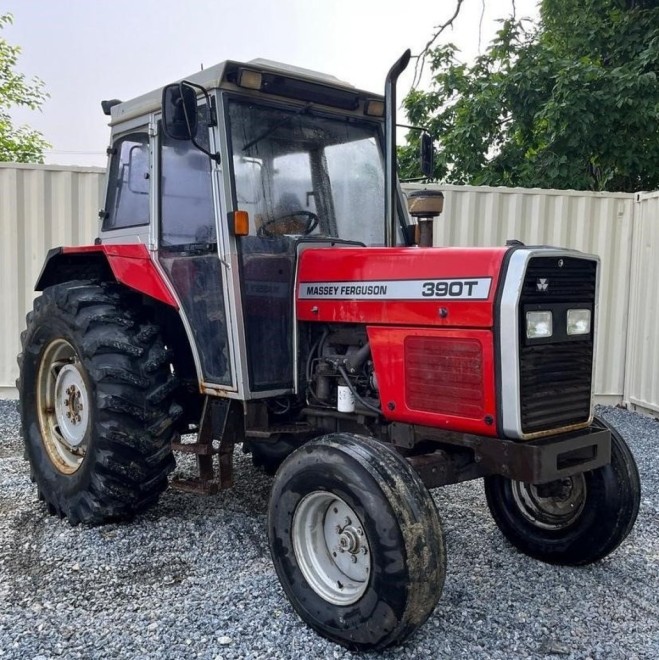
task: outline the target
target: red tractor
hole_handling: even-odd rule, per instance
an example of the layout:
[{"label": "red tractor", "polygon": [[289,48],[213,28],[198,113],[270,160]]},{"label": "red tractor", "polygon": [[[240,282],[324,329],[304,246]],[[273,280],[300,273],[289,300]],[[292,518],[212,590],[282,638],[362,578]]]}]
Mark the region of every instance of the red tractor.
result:
[{"label": "red tractor", "polygon": [[[427,620],[441,594],[446,568],[445,538],[429,488],[483,477],[488,507],[501,531],[519,550],[546,562],[571,565],[592,563],[611,553],[629,534],[638,512],[640,487],[635,461],[622,438],[593,414],[592,394],[598,299],[598,258],[567,249],[511,243],[497,248],[432,248],[432,218],[441,212],[442,194],[424,190],[410,196],[411,222],[395,176],[395,81],[409,59],[409,51],[390,69],[384,99],[327,76],[266,61],[225,62],[129,102],[103,102],[112,130],[105,205],[94,245],[51,249],[35,288],[40,292],[22,335],[19,388],[26,453],[39,494],[50,512],[75,523],[97,523],[133,516],[154,505],[167,486],[176,450],[195,452],[201,476],[178,486],[205,492],[231,486],[234,444],[251,453],[255,464],[274,474],[267,529],[274,564],[284,590],[300,617],[325,637],[353,649],[382,648],[401,641]],[[422,137],[425,172],[430,173],[429,136]],[[182,445],[180,435],[196,433],[196,442]]]}]

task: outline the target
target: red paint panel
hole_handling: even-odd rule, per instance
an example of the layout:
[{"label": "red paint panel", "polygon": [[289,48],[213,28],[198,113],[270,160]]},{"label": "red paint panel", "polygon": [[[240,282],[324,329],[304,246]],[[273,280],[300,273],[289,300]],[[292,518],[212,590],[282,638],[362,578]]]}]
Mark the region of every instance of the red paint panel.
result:
[{"label": "red paint panel", "polygon": [[62,253],[70,254],[96,252],[101,252],[108,256],[118,256],[127,258],[142,259],[149,259],[149,252],[146,246],[141,243],[134,243],[130,244],[105,244],[70,247],[62,247]]},{"label": "red paint panel", "polygon": [[[367,329],[384,415],[388,420],[430,426],[447,430],[492,436],[496,436],[496,410],[493,335],[489,330],[473,329],[454,330],[437,328],[368,326]],[[490,420],[489,424],[484,420],[487,416]]]},{"label": "red paint panel", "polygon": [[116,279],[123,284],[146,295],[178,309],[178,305],[163,278],[152,261],[150,252],[144,244],[120,244],[100,245],[73,247],[62,247],[62,253],[69,254],[99,252],[105,255]]},{"label": "red paint panel", "polygon": [[[489,328],[493,326],[493,304],[503,258],[508,248],[348,248],[334,249],[321,248],[306,250],[300,254],[296,290],[297,319],[308,321],[383,324],[430,325],[438,327],[454,327]],[[449,279],[467,279],[472,278],[491,278],[488,299],[481,300],[467,299],[431,298],[427,300],[391,299],[364,300],[323,298],[301,299],[299,295],[301,283],[343,282],[350,284],[361,284],[370,282]]]}]

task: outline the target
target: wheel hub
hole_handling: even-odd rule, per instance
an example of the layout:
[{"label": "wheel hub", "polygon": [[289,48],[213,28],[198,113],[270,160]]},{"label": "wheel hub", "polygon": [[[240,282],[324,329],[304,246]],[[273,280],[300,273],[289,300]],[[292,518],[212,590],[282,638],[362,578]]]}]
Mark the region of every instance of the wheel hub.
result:
[{"label": "wheel hub", "polygon": [[339,551],[342,552],[346,551],[350,553],[355,554],[359,549],[359,539],[357,531],[353,526],[344,528],[339,538]]},{"label": "wheel hub", "polygon": [[67,408],[66,413],[66,417],[74,424],[81,423],[81,417],[80,413],[84,408],[80,400],[81,398],[81,392],[76,386],[72,385],[66,389],[67,398],[64,401],[64,406]]},{"label": "wheel hub", "polygon": [[55,397],[56,417],[62,437],[65,443],[74,448],[81,445],[86,434],[88,418],[87,390],[77,364],[67,364],[58,371],[55,384]]},{"label": "wheel hub", "polygon": [[563,529],[575,522],[582,513],[586,500],[586,482],[582,473],[573,477],[554,481],[546,484],[534,485],[521,482],[512,482],[512,489],[513,497],[522,515],[539,528],[553,530]]},{"label": "wheel hub", "polygon": [[[363,583],[368,577],[368,569],[370,562],[368,547],[363,530],[351,508],[346,505],[343,501],[335,500],[327,510],[324,527],[325,539],[332,554],[332,558],[337,567],[352,580]],[[357,524],[352,524],[354,519]],[[336,521],[342,519],[341,523]]]},{"label": "wheel hub", "polygon": [[59,471],[65,474],[72,474],[80,467],[86,453],[88,432],[90,424],[90,410],[89,395],[84,376],[84,369],[72,345],[64,339],[56,339],[47,346],[41,359],[38,378],[38,409],[41,434],[48,456]]},{"label": "wheel hub", "polygon": [[295,553],[300,569],[306,580],[315,592],[330,603],[344,606],[354,603],[362,597],[368,586],[371,569],[371,556],[369,544],[361,522],[354,510],[340,498],[328,492],[316,491],[305,496],[298,505],[293,519],[292,538]]}]

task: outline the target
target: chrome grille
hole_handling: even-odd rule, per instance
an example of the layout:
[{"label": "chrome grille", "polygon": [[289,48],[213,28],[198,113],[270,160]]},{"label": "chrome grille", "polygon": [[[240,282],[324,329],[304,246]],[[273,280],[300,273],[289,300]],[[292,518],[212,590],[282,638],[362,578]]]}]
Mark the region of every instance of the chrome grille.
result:
[{"label": "chrome grille", "polygon": [[520,378],[520,405],[522,430],[526,435],[588,422],[591,407],[592,371],[594,355],[593,329],[588,337],[576,339],[538,343],[525,341],[525,329],[524,306],[531,304],[550,308],[563,303],[589,304],[594,310],[596,290],[597,263],[591,260],[554,256],[532,258],[527,268],[520,300],[520,335],[521,339],[519,368]]}]

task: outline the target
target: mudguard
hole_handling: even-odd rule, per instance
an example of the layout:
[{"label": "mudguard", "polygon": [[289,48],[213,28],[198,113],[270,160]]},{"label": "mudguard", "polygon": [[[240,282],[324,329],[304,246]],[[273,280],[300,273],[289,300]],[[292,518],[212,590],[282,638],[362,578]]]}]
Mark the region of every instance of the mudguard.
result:
[{"label": "mudguard", "polygon": [[178,304],[162,276],[156,267],[146,246],[142,244],[100,244],[88,246],[52,248],[48,253],[34,290],[40,291],[49,286],[68,279],[83,277],[93,268],[101,272],[108,267],[117,282],[177,309]]}]

